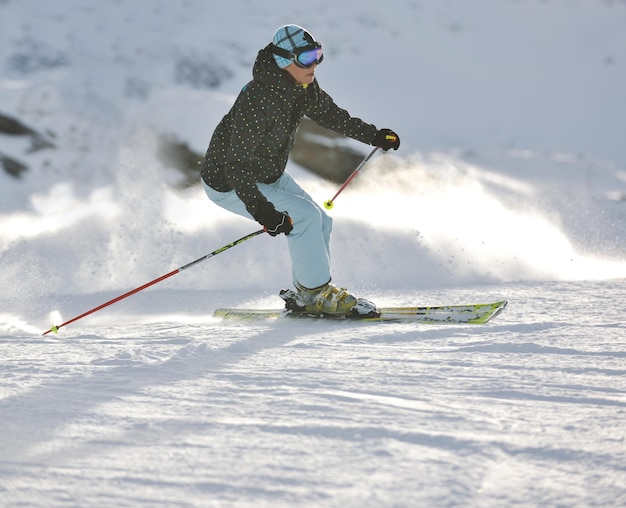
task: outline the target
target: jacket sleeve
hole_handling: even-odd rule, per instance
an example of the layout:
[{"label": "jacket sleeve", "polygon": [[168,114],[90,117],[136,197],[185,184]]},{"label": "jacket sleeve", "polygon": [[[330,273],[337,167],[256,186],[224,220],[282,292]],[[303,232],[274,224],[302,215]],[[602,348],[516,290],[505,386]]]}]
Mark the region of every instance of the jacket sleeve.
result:
[{"label": "jacket sleeve", "polygon": [[259,205],[267,201],[257,187],[253,169],[255,152],[263,137],[267,121],[262,105],[256,102],[252,93],[244,89],[237,100],[237,104],[234,110],[232,119],[230,144],[226,158],[226,164],[224,170],[226,179],[244,204],[249,213],[256,218]]},{"label": "jacket sleeve", "polygon": [[376,126],[365,122],[359,118],[353,117],[345,110],[336,105],[333,99],[315,82],[308,87],[312,90],[307,90],[307,105],[306,112],[307,116],[320,125],[331,130],[362,142],[369,144],[373,144],[375,135],[377,131]]}]

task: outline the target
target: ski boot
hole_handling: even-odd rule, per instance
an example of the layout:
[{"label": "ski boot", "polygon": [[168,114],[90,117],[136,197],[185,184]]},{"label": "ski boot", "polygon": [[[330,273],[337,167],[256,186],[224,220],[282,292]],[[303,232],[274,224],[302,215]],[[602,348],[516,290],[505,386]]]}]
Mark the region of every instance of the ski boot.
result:
[{"label": "ski boot", "polygon": [[329,316],[340,318],[370,317],[379,315],[375,305],[367,300],[363,299],[358,299],[344,288],[339,288],[329,283],[317,288],[309,289],[296,284],[297,292],[287,289],[280,291],[280,296],[285,302],[286,309],[291,313],[298,313],[317,316]]}]

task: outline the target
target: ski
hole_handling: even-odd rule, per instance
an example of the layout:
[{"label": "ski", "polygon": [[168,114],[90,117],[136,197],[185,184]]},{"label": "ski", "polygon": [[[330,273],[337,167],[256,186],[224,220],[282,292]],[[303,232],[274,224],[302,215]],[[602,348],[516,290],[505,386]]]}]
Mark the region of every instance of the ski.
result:
[{"label": "ski", "polygon": [[222,319],[245,320],[270,320],[286,318],[293,319],[320,319],[349,321],[382,322],[398,321],[415,322],[430,324],[444,324],[448,323],[461,324],[485,324],[503,311],[509,301],[503,300],[492,303],[464,305],[401,307],[380,307],[377,314],[337,316],[326,314],[310,314],[306,312],[283,309],[254,309],[220,308],[214,311],[213,317]]}]

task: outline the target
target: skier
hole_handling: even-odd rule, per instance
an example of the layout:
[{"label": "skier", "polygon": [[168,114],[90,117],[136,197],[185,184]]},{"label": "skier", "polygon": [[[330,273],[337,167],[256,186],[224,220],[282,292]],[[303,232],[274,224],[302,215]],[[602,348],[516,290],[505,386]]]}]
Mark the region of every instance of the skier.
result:
[{"label": "skier", "polygon": [[332,220],[285,170],[297,128],[304,114],[323,127],[384,150],[398,149],[400,142],[398,135],[390,129],[379,129],[351,115],[336,105],[333,100],[318,84],[314,71],[324,58],[322,44],[316,41],[307,30],[297,25],[284,25],[276,31],[272,42],[259,52],[253,68],[253,80],[244,86],[232,107],[215,129],[203,162],[201,173],[204,190],[214,203],[227,210],[259,222],[271,236],[286,234],[292,265],[292,276],[298,302],[309,313],[348,314],[357,303],[357,298],[345,289],[331,284],[330,259],[330,240]]}]

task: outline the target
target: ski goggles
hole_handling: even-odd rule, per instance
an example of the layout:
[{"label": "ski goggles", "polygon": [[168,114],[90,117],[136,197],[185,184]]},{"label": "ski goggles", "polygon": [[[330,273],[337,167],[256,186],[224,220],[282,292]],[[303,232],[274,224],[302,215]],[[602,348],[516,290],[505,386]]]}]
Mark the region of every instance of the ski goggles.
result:
[{"label": "ski goggles", "polygon": [[319,65],[324,59],[322,44],[320,43],[315,43],[315,44],[296,49],[293,53],[295,54],[294,62],[298,67],[305,68],[309,68],[315,65]]},{"label": "ski goggles", "polygon": [[292,61],[300,68],[309,68],[322,62],[324,57],[322,43],[316,42],[306,46],[295,48],[292,52],[273,44],[272,49],[273,53]]}]

